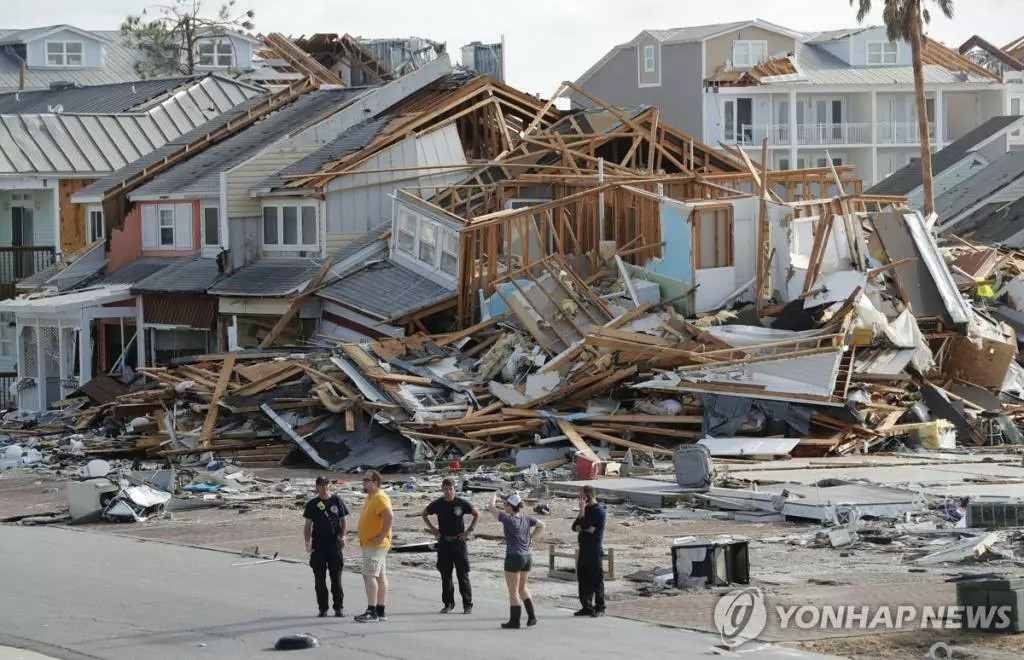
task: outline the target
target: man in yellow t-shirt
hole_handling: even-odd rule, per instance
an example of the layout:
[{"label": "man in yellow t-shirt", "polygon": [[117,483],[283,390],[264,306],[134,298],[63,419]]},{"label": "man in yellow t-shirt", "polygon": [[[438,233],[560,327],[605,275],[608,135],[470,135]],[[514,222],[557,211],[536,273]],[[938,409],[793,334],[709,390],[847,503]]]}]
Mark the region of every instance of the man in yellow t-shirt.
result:
[{"label": "man in yellow t-shirt", "polygon": [[385,603],[388,583],[385,568],[386,558],[391,545],[392,527],[394,518],[390,500],[381,489],[381,478],[378,472],[369,469],[364,475],[362,482],[364,490],[368,496],[363,506],[358,525],[358,534],[363,556],[362,573],[368,601],[367,611],[353,618],[358,622],[377,622],[386,620]]}]

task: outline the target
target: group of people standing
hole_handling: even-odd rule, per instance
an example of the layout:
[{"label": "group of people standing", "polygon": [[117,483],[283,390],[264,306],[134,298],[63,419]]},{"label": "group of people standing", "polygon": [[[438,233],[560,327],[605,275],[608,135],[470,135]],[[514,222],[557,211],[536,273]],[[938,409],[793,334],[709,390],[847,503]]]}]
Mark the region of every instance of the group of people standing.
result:
[{"label": "group of people standing", "polygon": [[[437,570],[441,573],[443,614],[451,613],[456,607],[453,571],[456,577],[464,615],[473,611],[468,543],[481,515],[470,501],[456,496],[454,480],[447,478],[442,483],[442,495],[424,508],[421,515],[437,542]],[[344,617],[341,578],[344,550],[347,544],[347,507],[338,495],[330,492],[328,478],[318,476],[316,483],[317,495],[307,503],[304,511],[306,547],[314,577],[319,616],[327,616],[331,604],[336,617]],[[504,568],[510,607],[509,620],[501,624],[502,629],[522,628],[522,613],[525,608],[527,628],[537,623],[536,611],[528,587],[528,579],[532,566],[531,544],[545,528],[544,522],[523,512],[524,502],[518,492],[505,496],[495,492],[487,509],[503,527],[506,550]],[[366,611],[353,618],[358,623],[386,621],[385,604],[387,589],[386,560],[390,549],[394,517],[390,500],[381,488],[381,476],[375,470],[363,475],[363,489],[367,496],[358,524],[358,535],[362,556],[362,572],[368,603]],[[572,524],[572,530],[577,532],[579,548],[576,569],[581,607],[574,615],[599,617],[605,614],[603,558],[604,507],[597,501],[595,489],[587,484],[580,491],[578,514]],[[466,516],[472,517],[468,527],[464,524]]]}]

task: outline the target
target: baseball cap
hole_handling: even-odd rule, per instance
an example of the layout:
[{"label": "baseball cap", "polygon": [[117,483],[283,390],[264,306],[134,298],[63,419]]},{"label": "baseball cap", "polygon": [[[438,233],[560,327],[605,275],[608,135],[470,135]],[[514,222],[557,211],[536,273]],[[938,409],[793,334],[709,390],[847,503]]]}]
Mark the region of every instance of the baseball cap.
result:
[{"label": "baseball cap", "polygon": [[322,485],[326,485],[330,483],[329,479],[327,477],[323,476],[318,476],[316,479],[315,483],[317,486]]},{"label": "baseball cap", "polygon": [[517,492],[514,492],[505,499],[510,505],[514,506],[518,506],[522,503],[522,499]]}]

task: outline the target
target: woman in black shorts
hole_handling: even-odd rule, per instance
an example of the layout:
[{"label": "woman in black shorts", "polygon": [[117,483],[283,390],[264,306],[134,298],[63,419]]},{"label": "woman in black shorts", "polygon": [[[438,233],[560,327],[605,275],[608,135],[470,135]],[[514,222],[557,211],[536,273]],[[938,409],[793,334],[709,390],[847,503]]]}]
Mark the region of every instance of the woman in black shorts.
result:
[{"label": "woman in black shorts", "polygon": [[503,499],[503,511],[498,509],[498,495],[495,491],[488,509],[503,526],[506,549],[504,568],[510,603],[510,620],[500,626],[506,629],[520,628],[521,613],[524,605],[528,616],[527,627],[537,624],[533,603],[527,587],[527,581],[532,562],[530,550],[533,538],[542,532],[545,526],[543,522],[531,516],[522,514],[523,501],[517,492]]}]

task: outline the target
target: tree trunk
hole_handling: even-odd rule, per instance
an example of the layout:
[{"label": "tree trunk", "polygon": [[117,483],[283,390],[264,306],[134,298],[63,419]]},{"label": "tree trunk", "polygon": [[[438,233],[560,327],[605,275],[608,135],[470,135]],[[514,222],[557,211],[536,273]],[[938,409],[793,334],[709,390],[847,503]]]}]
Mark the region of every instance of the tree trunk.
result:
[{"label": "tree trunk", "polygon": [[187,69],[186,74],[190,76],[194,74],[196,65],[195,58],[196,41],[194,31],[194,25],[188,16],[183,19],[183,29],[186,52],[186,65]]},{"label": "tree trunk", "polygon": [[922,51],[923,43],[922,26],[919,2],[915,1],[912,11],[912,22],[910,31],[916,103],[921,152],[920,162],[922,175],[923,197],[923,214],[926,218],[934,211],[933,180],[929,129],[929,120],[926,103],[923,76]]}]

